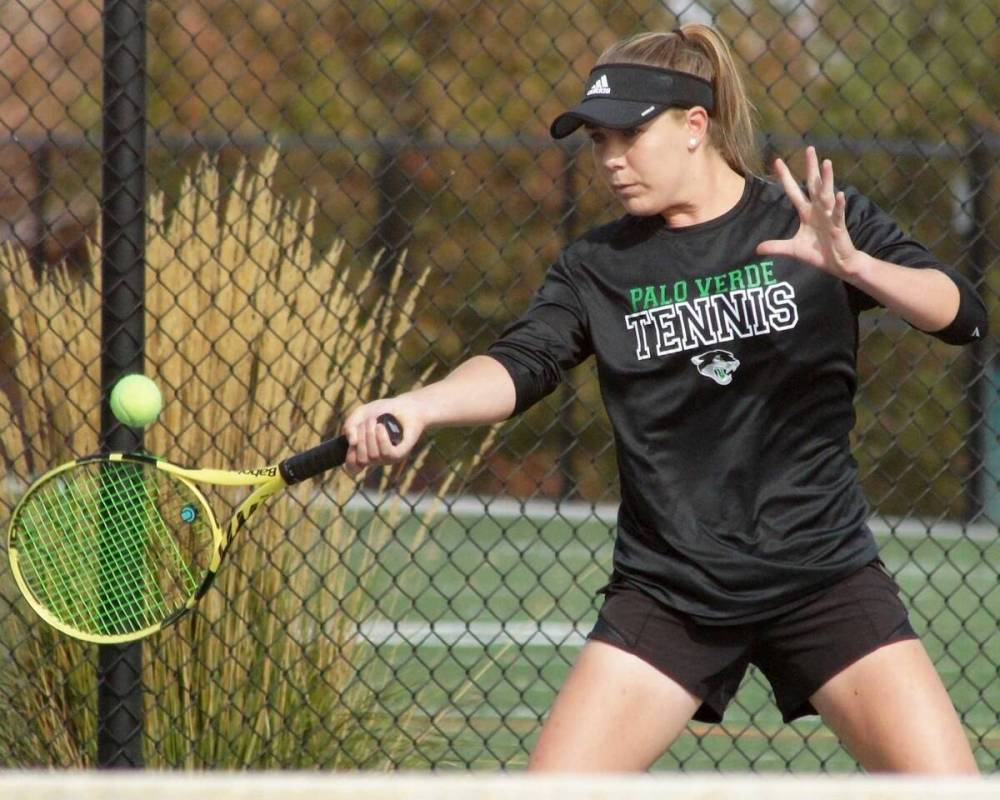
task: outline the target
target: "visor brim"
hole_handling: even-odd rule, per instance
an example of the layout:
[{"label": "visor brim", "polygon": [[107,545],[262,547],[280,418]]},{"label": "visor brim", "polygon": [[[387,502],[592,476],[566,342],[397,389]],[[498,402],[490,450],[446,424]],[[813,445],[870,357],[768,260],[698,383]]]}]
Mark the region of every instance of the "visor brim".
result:
[{"label": "visor brim", "polygon": [[550,134],[555,139],[561,139],[571,134],[584,124],[613,129],[624,129],[636,127],[652,119],[667,109],[668,105],[645,102],[606,98],[589,98],[573,108],[558,116],[550,126]]}]

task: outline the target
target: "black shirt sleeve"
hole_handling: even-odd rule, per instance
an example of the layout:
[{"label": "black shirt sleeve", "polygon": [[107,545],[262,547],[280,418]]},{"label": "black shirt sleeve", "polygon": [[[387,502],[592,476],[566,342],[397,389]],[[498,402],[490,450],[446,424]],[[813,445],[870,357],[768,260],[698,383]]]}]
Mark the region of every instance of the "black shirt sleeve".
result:
[{"label": "black shirt sleeve", "polygon": [[564,253],[551,268],[526,313],[503,332],[500,339],[489,348],[487,353],[502,364],[510,373],[516,389],[516,404],[511,416],[516,416],[552,392],[561,381],[566,371],[584,361],[592,352],[585,308],[572,278],[570,266]]},{"label": "black shirt sleeve", "polygon": [[[964,344],[987,335],[987,316],[985,306],[970,282],[955,270],[942,264],[929,250],[902,230],[896,222],[875,203],[851,187],[845,191],[847,203],[846,214],[847,227],[855,247],[878,259],[903,266],[936,269],[948,276],[957,286],[960,296],[960,304],[955,319],[943,329],[928,333],[949,344]],[[858,313],[880,305],[876,300],[848,283],[847,288],[853,306]]]}]

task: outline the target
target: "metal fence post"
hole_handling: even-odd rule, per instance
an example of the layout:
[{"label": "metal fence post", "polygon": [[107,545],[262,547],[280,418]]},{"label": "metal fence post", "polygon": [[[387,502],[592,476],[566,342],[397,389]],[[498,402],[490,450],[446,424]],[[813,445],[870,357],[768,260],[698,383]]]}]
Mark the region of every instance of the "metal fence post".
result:
[{"label": "metal fence post", "polygon": [[[141,447],[141,432],[116,423],[107,401],[110,388],[125,373],[143,371],[144,355],[145,233],[145,36],[146,0],[108,0],[104,12],[104,85],[102,199],[102,341],[101,376],[104,399],[101,412],[102,446],[110,450],[131,450]],[[100,647],[98,671],[98,765],[102,767],[139,767],[143,765],[142,644]]]},{"label": "metal fence post", "polygon": [[33,239],[28,242],[28,252],[36,277],[41,279],[45,268],[45,246],[48,235],[48,222],[46,218],[46,200],[49,193],[52,180],[52,144],[44,139],[36,147],[29,149],[34,181],[34,194],[29,202],[29,206],[33,230]]},{"label": "metal fence post", "polygon": [[[996,493],[996,480],[988,468],[990,446],[988,440],[988,427],[991,373],[990,343],[986,336],[971,345],[968,350],[969,368],[968,386],[969,422],[968,444],[970,480],[967,481],[966,516],[969,521],[978,521],[986,511],[989,498]],[[983,287],[986,275],[988,256],[988,203],[991,163],[984,131],[973,125],[969,129],[968,174],[970,179],[971,221],[968,237],[969,268],[968,277],[976,288]],[[992,449],[996,449],[995,434]]]},{"label": "metal fence post", "polygon": [[375,177],[378,201],[378,218],[374,244],[381,254],[376,265],[376,274],[381,285],[387,289],[393,267],[400,257],[410,238],[410,227],[403,208],[406,196],[410,190],[410,183],[399,162],[403,147],[393,140],[382,143]]}]

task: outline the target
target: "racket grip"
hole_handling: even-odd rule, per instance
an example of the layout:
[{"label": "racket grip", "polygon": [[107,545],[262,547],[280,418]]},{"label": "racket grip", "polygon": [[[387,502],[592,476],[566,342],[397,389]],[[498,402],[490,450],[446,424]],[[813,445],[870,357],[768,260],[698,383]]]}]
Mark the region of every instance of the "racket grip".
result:
[{"label": "racket grip", "polygon": [[[327,440],[312,448],[282,461],[279,465],[279,472],[286,485],[293,485],[330,469],[341,466],[345,462],[349,447],[346,436],[341,435]],[[403,431],[399,421],[391,414],[382,414],[377,421],[385,427],[393,445],[397,445],[402,441]]]}]

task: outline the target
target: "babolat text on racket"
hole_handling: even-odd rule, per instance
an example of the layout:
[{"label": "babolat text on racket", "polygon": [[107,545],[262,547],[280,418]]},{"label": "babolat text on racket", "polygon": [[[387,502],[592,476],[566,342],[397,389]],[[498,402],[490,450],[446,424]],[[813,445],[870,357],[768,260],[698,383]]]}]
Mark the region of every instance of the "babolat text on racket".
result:
[{"label": "babolat text on racket", "polygon": [[[249,517],[268,499],[286,488],[344,463],[349,449],[346,437],[338,436],[271,466],[243,471],[185,468],[145,454],[109,453],[82,458],[56,467],[33,483],[14,510],[8,532],[8,554],[14,579],[29,604],[50,625],[72,637],[105,645],[137,640],[164,628],[190,610],[209,588],[229,547]],[[256,487],[238,507],[226,527],[222,528],[198,484]],[[378,417],[394,445],[402,441],[403,430],[394,416]]]}]

